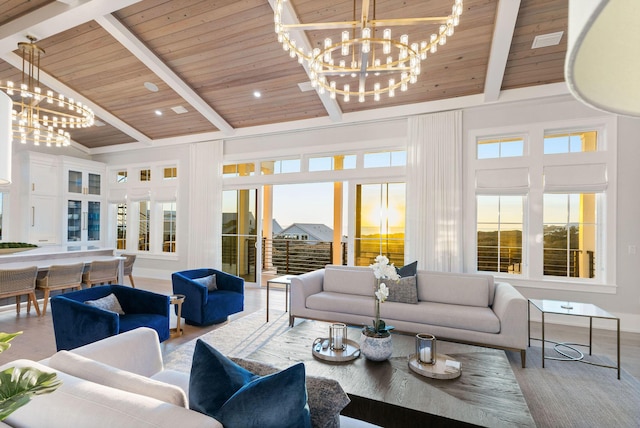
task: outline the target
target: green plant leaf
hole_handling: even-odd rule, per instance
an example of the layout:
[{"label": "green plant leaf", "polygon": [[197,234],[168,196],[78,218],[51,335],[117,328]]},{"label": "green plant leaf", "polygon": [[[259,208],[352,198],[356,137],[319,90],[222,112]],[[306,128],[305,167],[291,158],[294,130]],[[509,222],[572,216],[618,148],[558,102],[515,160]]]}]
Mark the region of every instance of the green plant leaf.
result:
[{"label": "green plant leaf", "polygon": [[38,395],[50,393],[54,391],[62,384],[61,380],[57,379],[56,373],[47,373],[31,367],[10,367],[0,372],[0,421],[3,420],[16,410],[28,403],[33,395]]},{"label": "green plant leaf", "polygon": [[22,334],[22,330],[18,332],[14,333],[8,333],[0,332],[0,353],[7,349],[11,346],[9,342],[14,338],[19,335]]}]

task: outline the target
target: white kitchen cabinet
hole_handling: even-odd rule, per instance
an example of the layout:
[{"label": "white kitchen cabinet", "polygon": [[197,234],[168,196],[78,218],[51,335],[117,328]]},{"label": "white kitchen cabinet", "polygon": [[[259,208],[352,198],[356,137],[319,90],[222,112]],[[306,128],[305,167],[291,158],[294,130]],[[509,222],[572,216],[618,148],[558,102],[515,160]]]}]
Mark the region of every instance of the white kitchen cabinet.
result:
[{"label": "white kitchen cabinet", "polygon": [[21,162],[20,191],[21,213],[18,224],[20,224],[21,236],[20,240],[39,245],[59,245],[61,241],[60,212],[59,206],[60,202],[60,193],[59,189],[60,175],[59,158],[55,156],[32,152],[23,152]]}]

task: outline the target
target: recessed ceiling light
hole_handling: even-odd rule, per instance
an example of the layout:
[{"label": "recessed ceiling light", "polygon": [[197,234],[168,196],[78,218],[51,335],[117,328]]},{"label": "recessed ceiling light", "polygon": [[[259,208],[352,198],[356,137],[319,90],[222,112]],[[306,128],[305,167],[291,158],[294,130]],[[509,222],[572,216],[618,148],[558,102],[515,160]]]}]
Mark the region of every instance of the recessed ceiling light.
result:
[{"label": "recessed ceiling light", "polygon": [[541,35],[535,37],[532,45],[532,49],[545,47],[558,45],[562,38],[564,31],[552,33]]},{"label": "recessed ceiling light", "polygon": [[253,94],[255,98],[259,98],[261,97],[261,93],[258,91],[254,91]]},{"label": "recessed ceiling light", "polygon": [[153,92],[158,92],[159,89],[158,86],[151,82],[144,82],[144,87],[150,91]]},{"label": "recessed ceiling light", "polygon": [[158,116],[162,116],[163,113],[161,112],[163,111],[157,110],[156,109],[155,114]]}]

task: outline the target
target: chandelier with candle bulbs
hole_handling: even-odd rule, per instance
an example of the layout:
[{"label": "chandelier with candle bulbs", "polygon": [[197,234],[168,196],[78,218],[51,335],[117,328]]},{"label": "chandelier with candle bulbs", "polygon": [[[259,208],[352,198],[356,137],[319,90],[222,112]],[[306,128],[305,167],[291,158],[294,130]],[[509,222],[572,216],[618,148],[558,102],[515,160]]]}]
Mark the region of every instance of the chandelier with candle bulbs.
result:
[{"label": "chandelier with candle bulbs", "polygon": [[28,36],[29,42],[21,42],[17,45],[22,58],[22,69],[21,82],[17,84],[11,81],[0,81],[0,87],[11,97],[13,105],[12,120],[13,138],[25,145],[28,141],[36,145],[44,144],[48,146],[69,146],[71,142],[69,130],[76,128],[84,128],[92,126],[95,120],[93,111],[81,102],[55,93],[51,89],[44,92],[40,85],[40,56],[46,52],[35,44],[35,39]]},{"label": "chandelier with candle bulbs", "polygon": [[[345,102],[356,96],[361,103],[368,96],[379,102],[381,94],[387,93],[392,98],[397,90],[406,91],[409,85],[415,83],[421,73],[421,62],[427,59],[428,55],[436,53],[439,46],[443,46],[454,33],[454,28],[458,25],[463,9],[462,0],[454,0],[449,16],[391,19],[375,19],[375,0],[373,0],[373,9],[370,14],[370,0],[361,0],[361,19],[356,21],[356,0],[354,0],[352,21],[317,23],[285,23],[286,18],[291,20],[295,15],[290,8],[291,15],[285,13],[285,0],[276,0],[274,10],[275,31],[284,50],[301,64],[306,63],[312,86],[321,94],[328,92],[333,100],[340,94]],[[330,29],[343,29],[339,39],[325,38],[321,47],[305,52],[301,40],[293,33],[306,30],[328,30]],[[393,35],[390,27],[400,27],[410,25],[431,25],[435,28],[428,40],[410,41],[409,34]]]}]

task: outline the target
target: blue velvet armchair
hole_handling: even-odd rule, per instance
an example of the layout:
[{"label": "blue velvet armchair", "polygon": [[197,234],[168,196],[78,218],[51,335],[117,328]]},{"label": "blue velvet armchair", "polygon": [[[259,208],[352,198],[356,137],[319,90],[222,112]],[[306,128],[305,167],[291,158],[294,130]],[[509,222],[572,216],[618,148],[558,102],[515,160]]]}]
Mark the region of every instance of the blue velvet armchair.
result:
[{"label": "blue velvet armchair", "polygon": [[[173,294],[181,294],[186,296],[182,308],[182,316],[187,324],[200,326],[220,323],[226,321],[229,315],[240,312],[244,309],[244,279],[224,272],[213,269],[202,268],[172,273]],[[209,291],[207,287],[193,279],[205,277],[216,274],[217,290]]]},{"label": "blue velvet armchair", "polygon": [[[160,342],[168,339],[170,334],[169,325],[170,316],[169,309],[169,296],[148,291],[119,285],[104,285],[58,295],[50,299],[57,350],[69,350],[111,336],[143,326],[154,329],[158,334]],[[112,293],[115,295],[125,315],[120,314],[85,304],[85,301],[100,299]]]}]

